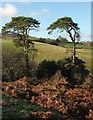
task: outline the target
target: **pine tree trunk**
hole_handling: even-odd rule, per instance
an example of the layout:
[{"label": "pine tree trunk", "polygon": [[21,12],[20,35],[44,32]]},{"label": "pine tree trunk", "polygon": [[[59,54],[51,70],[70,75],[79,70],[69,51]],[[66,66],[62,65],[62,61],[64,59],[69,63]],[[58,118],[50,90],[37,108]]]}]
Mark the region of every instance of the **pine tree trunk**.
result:
[{"label": "pine tree trunk", "polygon": [[28,38],[26,33],[25,38],[25,42],[26,40],[25,45],[26,51],[25,51],[26,63],[26,72],[28,75],[29,71],[29,65],[28,52]]},{"label": "pine tree trunk", "polygon": [[68,31],[70,37],[73,43],[73,47],[72,56],[72,60],[73,66],[75,64],[75,60],[76,52],[76,46],[75,39],[76,33],[74,34],[74,38],[72,35],[70,31]]},{"label": "pine tree trunk", "polygon": [[26,40],[26,50],[25,54],[26,60],[26,72],[29,72],[29,66],[28,53],[28,42]]},{"label": "pine tree trunk", "polygon": [[23,44],[25,56],[26,68],[26,74],[30,73],[29,72],[29,65],[28,52],[28,39],[26,35],[24,35],[23,40]]},{"label": "pine tree trunk", "polygon": [[76,45],[74,40],[73,45],[73,52],[72,56],[73,66],[75,63],[76,51]]}]

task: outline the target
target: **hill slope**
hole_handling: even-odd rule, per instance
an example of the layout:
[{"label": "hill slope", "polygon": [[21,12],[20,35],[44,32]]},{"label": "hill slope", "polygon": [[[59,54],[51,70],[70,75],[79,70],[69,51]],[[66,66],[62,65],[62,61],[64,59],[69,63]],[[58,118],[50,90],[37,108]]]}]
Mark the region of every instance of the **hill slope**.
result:
[{"label": "hill slope", "polygon": [[[38,50],[34,52],[31,51],[33,50],[30,50],[29,55],[30,60],[34,60],[35,62],[40,63],[41,61],[46,59],[47,60],[54,60],[56,61],[60,59],[64,59],[66,57],[71,56],[71,50],[70,48],[66,48],[57,46],[44,43],[37,42],[33,42],[35,43],[35,48]],[[77,57],[81,58],[82,60],[86,62],[86,65],[91,72],[91,68],[92,70],[91,62],[93,58],[91,57],[93,52],[93,50],[89,49],[77,49]],[[13,49],[13,47],[15,48],[14,44],[12,43],[14,42],[8,41],[4,41],[2,42],[2,46],[3,52],[5,47],[6,47],[10,49],[12,47]],[[16,47],[17,50],[18,48],[19,52],[21,50],[22,52],[22,49]]]},{"label": "hill slope", "polygon": [[68,54],[66,54],[66,49],[65,48],[56,46],[43,43],[36,42],[35,45],[36,50],[37,48],[37,52],[35,53],[36,57],[35,55],[35,61],[39,63],[40,61],[41,63],[41,61],[46,59],[47,60],[55,60],[56,61],[60,59],[64,59],[63,58],[68,56]]}]

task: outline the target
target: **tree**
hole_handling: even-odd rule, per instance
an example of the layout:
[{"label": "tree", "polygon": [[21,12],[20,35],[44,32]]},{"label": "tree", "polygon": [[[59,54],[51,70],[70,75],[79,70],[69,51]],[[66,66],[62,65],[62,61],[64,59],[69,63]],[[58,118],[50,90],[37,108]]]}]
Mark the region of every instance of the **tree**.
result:
[{"label": "tree", "polygon": [[50,25],[50,26],[46,29],[51,31],[47,32],[50,34],[54,31],[52,30],[58,29],[58,31],[63,32],[65,30],[68,34],[73,43],[73,56],[72,54],[73,61],[73,65],[75,63],[76,49],[76,43],[75,45],[76,40],[79,40],[80,36],[79,32],[80,28],[79,28],[77,23],[73,22],[73,20],[69,17],[62,17],[64,18],[60,18],[56,21],[51,24]]},{"label": "tree", "polygon": [[74,67],[72,63],[71,65],[72,61],[71,58],[66,58],[63,60],[59,60],[57,61],[58,69],[61,70],[62,76],[65,76],[63,77],[67,78],[67,80],[70,84],[75,85],[76,84],[80,84],[84,83],[86,78],[88,77],[89,73],[89,71],[86,66],[84,60],[83,62],[81,58],[80,60],[77,56],[75,59],[75,63]]},{"label": "tree", "polygon": [[60,36],[58,36],[58,38],[56,40],[62,43],[67,43],[69,41],[67,39]]},{"label": "tree", "polygon": [[20,17],[12,17],[12,21],[4,25],[6,26],[3,26],[2,31],[3,34],[7,33],[14,34],[16,35],[17,39],[16,38],[17,42],[21,43],[21,44],[23,47],[25,55],[26,65],[26,69],[28,73],[29,69],[29,62],[28,58],[29,44],[30,44],[29,41],[28,37],[29,35],[29,31],[32,30],[37,30],[37,28],[38,28],[40,23],[36,20],[30,17],[18,16]]}]

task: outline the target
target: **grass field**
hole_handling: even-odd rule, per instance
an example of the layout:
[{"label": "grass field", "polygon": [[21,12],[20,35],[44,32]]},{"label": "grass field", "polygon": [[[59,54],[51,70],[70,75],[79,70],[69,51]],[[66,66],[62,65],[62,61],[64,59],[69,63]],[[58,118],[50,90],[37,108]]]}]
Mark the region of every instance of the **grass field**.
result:
[{"label": "grass field", "polygon": [[[71,56],[71,49],[69,48],[60,47],[52,45],[41,43],[36,42],[35,46],[38,51],[37,50],[35,60],[38,64],[39,63],[43,60],[45,59],[50,60],[55,60],[56,61],[60,59],[65,59],[63,58]],[[91,71],[92,70],[91,63],[93,59],[92,57],[93,51],[93,50],[89,49],[77,49],[77,57],[78,57],[84,61],[85,61],[87,68]]]},{"label": "grass field", "polygon": [[[61,43],[58,45],[66,48],[67,48],[71,47],[72,49],[73,45],[72,43]],[[79,49],[83,49],[84,47],[84,45],[80,44],[76,44],[76,48]]]},{"label": "grass field", "polygon": [[35,60],[35,61],[39,63],[43,60],[45,59],[48,60],[53,60],[58,61],[56,60],[63,59],[64,57],[68,57],[68,54],[64,54],[66,53],[66,49],[65,48],[52,45],[41,43],[36,42],[35,44],[35,48],[37,49]]},{"label": "grass field", "polygon": [[[54,60],[56,61],[60,59],[65,59],[63,58],[71,56],[71,50],[70,48],[66,48],[52,45],[43,43],[35,42],[35,49],[36,47],[37,51],[35,51],[33,55],[34,55],[34,61],[38,63],[42,62],[41,61],[46,59],[47,60]],[[86,62],[86,64],[87,68],[91,71],[93,68],[91,67],[91,63],[93,59],[92,57],[93,51],[93,50],[89,49],[77,49],[77,57],[81,58],[82,60]],[[9,39],[9,41],[3,41],[2,44],[2,50],[4,50],[7,46],[9,49],[14,48],[14,52],[16,49],[16,51],[20,51],[21,50],[22,52],[22,48],[18,47],[20,48],[15,47],[13,41],[12,43]],[[30,49],[30,55],[29,53],[30,59],[31,61],[32,59],[32,52]]]}]

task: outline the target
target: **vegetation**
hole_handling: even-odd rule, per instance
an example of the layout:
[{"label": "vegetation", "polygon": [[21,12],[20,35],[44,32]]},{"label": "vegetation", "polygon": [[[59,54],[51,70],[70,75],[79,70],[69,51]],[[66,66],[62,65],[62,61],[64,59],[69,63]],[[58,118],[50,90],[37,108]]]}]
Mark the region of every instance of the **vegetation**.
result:
[{"label": "vegetation", "polygon": [[61,71],[62,76],[66,78],[67,78],[67,80],[70,84],[74,85],[76,84],[80,84],[84,83],[86,78],[89,74],[89,71],[86,69],[85,62],[80,59],[76,58],[75,57],[75,61],[74,66],[73,66],[71,58],[67,58],[63,60],[58,60],[57,62],[53,61],[49,61],[45,60],[40,63],[37,68],[36,74],[38,79],[45,78],[50,80],[50,79],[57,71]]},{"label": "vegetation", "polygon": [[61,70],[62,75],[66,78],[67,78],[67,79],[69,83],[74,85],[75,84],[81,84],[85,82],[85,78],[89,75],[89,71],[86,69],[85,62],[80,59],[79,60],[76,56],[75,61],[74,66],[73,66],[71,58],[67,58],[63,60],[60,60],[57,62],[59,70]]},{"label": "vegetation", "polygon": [[[35,73],[34,72],[33,70],[36,69],[36,64],[40,64],[42,61],[46,59],[48,61],[53,61],[57,62],[59,60],[64,60],[65,57],[70,57],[71,52],[69,51],[66,50],[68,49],[61,47],[55,46],[43,43],[36,42],[35,44],[35,48],[38,50],[35,52],[29,51],[30,55],[29,53],[30,67],[30,76]],[[19,78],[24,76],[24,74],[22,74],[21,77],[19,73],[17,75],[17,71],[21,72],[20,73],[24,73],[26,70],[21,71],[24,67],[25,69],[25,58],[22,48],[15,47],[13,43],[14,42],[8,41],[3,41],[2,44],[3,51],[2,53],[6,60],[7,64],[7,66],[11,66],[11,69],[15,69],[14,68],[16,69],[14,70],[16,75],[13,80],[19,79]],[[91,50],[87,49],[86,50],[84,49],[78,49],[77,52],[77,57],[78,55],[80,59],[81,58],[84,62],[85,60],[85,66],[87,66],[87,69],[91,72],[92,72],[91,61]],[[4,72],[4,71],[8,70],[9,72],[10,67],[5,67],[5,69],[3,69],[3,76],[6,72]],[[7,80],[12,81],[8,76],[4,75],[7,76],[2,80]],[[15,59],[18,59],[14,57],[20,56],[19,57],[19,58],[16,62]],[[8,72],[7,71],[7,75],[9,74],[9,76],[12,75]],[[34,54],[34,61],[32,58]],[[23,55],[20,55],[21,53]],[[8,55],[7,53],[8,50]],[[20,66],[22,67],[17,67]],[[19,55],[17,55],[18,53]],[[13,51],[15,52],[12,52]]]},{"label": "vegetation", "polygon": [[[70,42],[66,39],[60,36],[55,40],[49,38],[45,38],[29,37],[29,30],[34,30],[38,28],[40,23],[36,20],[32,18],[20,16],[21,17],[13,17],[11,22],[6,24],[2,29],[3,34],[3,38],[2,47],[3,48],[2,55],[2,67],[3,65],[2,74],[2,101],[0,98],[0,103],[3,107],[2,111],[3,113],[3,119],[10,118],[8,119],[14,118],[35,119],[39,120],[44,119],[53,120],[93,120],[93,76],[90,75],[93,71],[91,64],[92,59],[91,54],[93,52],[90,48],[90,43],[81,43],[77,42],[80,36],[79,31],[78,24],[73,22],[72,18],[68,17],[61,18],[59,19],[48,27],[47,30],[50,30],[49,34],[54,30],[58,28],[60,32],[66,31],[73,42]],[[1,87],[1,81],[0,83],[0,89]],[[76,52],[76,48],[78,48],[77,50]],[[1,47],[1,41],[0,44]]]},{"label": "vegetation", "polygon": [[12,17],[12,21],[9,23],[5,24],[5,25],[2,29],[2,33],[5,34],[6,33],[10,33],[11,35],[11,33],[15,34],[17,38],[14,40],[16,40],[15,43],[17,40],[17,45],[22,45],[24,50],[26,63],[26,70],[28,75],[29,71],[29,62],[28,58],[29,44],[28,37],[30,29],[31,30],[35,30],[35,27],[37,29],[38,28],[40,23],[36,20],[30,17],[25,17],[22,16],[18,17]]},{"label": "vegetation", "polygon": [[19,50],[21,49],[17,49],[14,47],[9,45],[8,47],[8,45],[4,45],[3,47],[2,56],[2,68],[3,66],[2,73],[2,77],[3,81],[13,81],[18,79],[24,76],[26,72],[25,61],[25,57],[23,52],[21,51]]},{"label": "vegetation", "polygon": [[[12,41],[3,41],[2,44],[2,50],[3,48],[2,55],[2,69],[3,67],[2,72],[2,81],[8,81],[6,82],[10,81],[14,81],[24,76],[25,76],[27,71],[26,70],[25,57],[23,49],[19,47],[16,47]],[[33,59],[29,58],[29,76],[32,77],[34,73],[34,72],[33,68],[34,70],[36,66],[36,63],[33,61],[31,60]],[[32,55],[32,52],[31,53]]]},{"label": "vegetation", "polygon": [[3,107],[2,111],[3,115],[2,113],[3,119],[7,119],[11,118],[9,119],[13,118],[20,119],[18,118],[22,119],[21,118],[27,119],[28,118],[35,119],[39,119],[39,117],[32,115],[31,116],[31,112],[38,111],[47,111],[47,110],[38,105],[36,105],[32,103],[30,103],[22,99],[16,99],[10,96],[11,97],[3,96]]},{"label": "vegetation", "polygon": [[57,65],[55,61],[49,61],[45,60],[43,61],[38,65],[36,73],[38,79],[44,78],[48,78],[49,79],[56,73],[57,69]]},{"label": "vegetation", "polygon": [[35,43],[35,47],[37,50],[34,54],[35,56],[34,61],[38,63],[39,63],[46,59],[47,60],[53,60],[57,61],[59,59],[63,59],[63,58],[68,56],[68,54],[63,54],[67,51],[66,50],[65,48],[52,45],[44,43],[37,42],[33,42]]},{"label": "vegetation", "polygon": [[[14,81],[16,82],[12,82],[6,83],[8,82],[3,82],[3,104],[3,118],[29,118],[33,119],[37,118],[44,119],[57,120],[55,119],[64,120],[68,119],[71,120],[78,120],[83,119],[85,120],[90,119],[92,120],[93,116],[93,93],[93,88],[91,88],[87,85],[81,85],[73,86],[73,89],[71,85],[62,78],[63,79],[57,80],[52,80],[47,82],[47,81],[44,82],[34,86],[27,83],[22,80]],[[24,101],[23,99],[24,97]]]},{"label": "vegetation", "polygon": [[52,31],[53,33],[53,30],[57,29],[61,32],[65,31],[64,30],[68,33],[71,40],[72,40],[73,46],[73,57],[72,55],[73,59],[73,65],[75,63],[76,51],[76,44],[75,43],[77,39],[78,41],[80,37],[79,33],[79,29],[81,28],[79,28],[77,23],[73,22],[72,18],[68,17],[64,17],[57,20],[57,21],[52,23],[52,24],[46,29],[51,31],[49,31],[49,35]]}]

